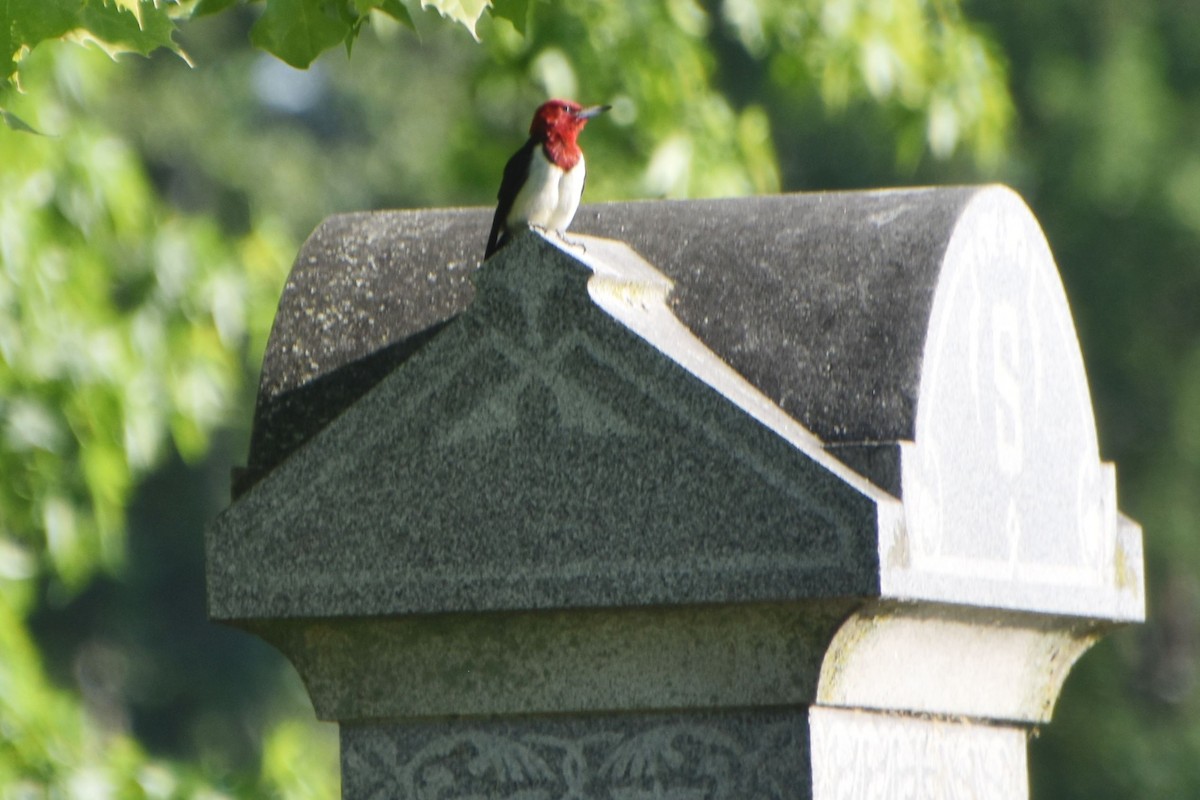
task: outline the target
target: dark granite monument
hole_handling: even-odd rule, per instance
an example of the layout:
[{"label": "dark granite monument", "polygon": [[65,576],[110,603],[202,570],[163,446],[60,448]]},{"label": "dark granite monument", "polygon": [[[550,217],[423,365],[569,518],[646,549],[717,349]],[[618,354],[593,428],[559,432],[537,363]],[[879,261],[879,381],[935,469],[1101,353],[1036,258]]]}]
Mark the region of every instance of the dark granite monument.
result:
[{"label": "dark granite monument", "polygon": [[1037,222],[1017,195],[1000,186],[584,206],[568,238],[527,233],[479,268],[488,209],[359,213],[329,218],[306,243],[287,282],[264,363],[248,465],[235,476],[235,499],[207,534],[210,616],[261,636],[281,650],[303,676],[318,717],[340,723],[344,798],[399,798],[1027,798],[1025,743],[1031,726],[1047,722],[1070,666],[1108,628],[1144,618],[1141,529],[1117,511],[1114,468],[1100,460],[1084,367],[1056,267]]}]

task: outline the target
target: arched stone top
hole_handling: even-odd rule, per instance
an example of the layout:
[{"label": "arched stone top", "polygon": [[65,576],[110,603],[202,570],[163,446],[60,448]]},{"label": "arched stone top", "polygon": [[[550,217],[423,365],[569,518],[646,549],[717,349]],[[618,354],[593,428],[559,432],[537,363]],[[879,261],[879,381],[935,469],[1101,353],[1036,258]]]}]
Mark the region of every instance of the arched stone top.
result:
[{"label": "arched stone top", "polygon": [[[811,194],[729,200],[608,204],[581,208],[576,228],[622,244],[522,242],[524,257],[550,258],[592,270],[590,302],[612,318],[588,329],[608,342],[607,323],[635,336],[612,352],[639,364],[638,337],[725,401],[726,407],[763,425],[841,488],[829,495],[856,508],[855,526],[873,520],[875,547],[846,550],[865,560],[845,567],[855,581],[781,589],[789,578],[781,573],[767,596],[721,594],[723,602],[870,591],[885,599],[918,600],[1120,620],[1143,615],[1140,529],[1117,511],[1113,468],[1100,461],[1082,358],[1053,258],[1033,214],[1011,189],[990,186]],[[411,393],[401,373],[451,347],[481,315],[474,273],[488,215],[486,209],[345,214],[326,221],[306,243],[285,288],[263,367],[246,487],[264,478],[339,419],[338,433],[323,436],[327,453],[371,450],[358,433],[380,430],[369,415],[390,407],[379,391]],[[583,384],[567,392],[541,371],[542,400],[560,412],[595,396]],[[304,491],[287,485],[308,468],[295,465],[269,492]],[[269,520],[276,500],[255,497],[256,519]],[[615,450],[608,457],[619,474],[625,457]],[[627,372],[629,399],[643,391]],[[701,603],[708,595],[699,590],[683,599]],[[512,325],[528,322],[515,308]]]},{"label": "arched stone top", "polygon": [[902,445],[902,493],[905,504],[906,534],[888,553],[896,594],[957,600],[970,596],[982,605],[1022,605],[1037,595],[1034,605],[1051,604],[1063,611],[1093,609],[1101,596],[1117,616],[1141,614],[1139,591],[1140,537],[1133,536],[1117,511],[1114,468],[1101,462],[1086,375],[1068,304],[1050,248],[1033,214],[1017,194],[1000,186],[973,195],[958,217],[943,256],[922,353],[913,440]]}]

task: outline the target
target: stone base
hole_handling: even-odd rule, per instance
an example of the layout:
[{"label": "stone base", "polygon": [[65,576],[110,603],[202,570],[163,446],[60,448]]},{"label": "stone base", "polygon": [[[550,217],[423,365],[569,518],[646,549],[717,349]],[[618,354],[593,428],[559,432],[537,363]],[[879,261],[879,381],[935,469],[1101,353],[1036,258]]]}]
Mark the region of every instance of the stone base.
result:
[{"label": "stone base", "polygon": [[713,712],[510,717],[411,722],[345,723],[341,725],[342,796],[344,800],[431,800],[435,798],[520,798],[524,800],[635,800],[664,797],[712,800],[955,800],[1028,800],[1025,728],[897,714],[815,707],[808,709],[735,710]]}]

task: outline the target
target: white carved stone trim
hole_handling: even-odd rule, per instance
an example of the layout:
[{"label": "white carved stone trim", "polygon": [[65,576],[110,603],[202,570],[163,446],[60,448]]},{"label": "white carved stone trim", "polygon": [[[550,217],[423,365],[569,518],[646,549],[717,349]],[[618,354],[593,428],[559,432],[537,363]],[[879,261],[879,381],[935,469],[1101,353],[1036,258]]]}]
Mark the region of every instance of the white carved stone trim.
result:
[{"label": "white carved stone trim", "polygon": [[965,721],[817,707],[810,708],[809,718],[812,747],[813,800],[1028,800],[1026,732],[1021,728],[970,723]]},{"label": "white carved stone trim", "polygon": [[823,661],[817,692],[818,703],[826,705],[935,714],[1034,723],[1049,721],[1062,684],[1074,663],[1103,633],[1095,624],[1076,619],[961,607],[879,603],[854,613],[838,630]]},{"label": "white carved stone trim", "polygon": [[1114,468],[1100,461],[1086,375],[1068,304],[1051,251],[1033,214],[1014,191],[996,185],[976,193],[961,213],[945,250],[923,352],[914,441],[902,443],[902,490],[906,514],[906,535],[895,541],[880,540],[883,596],[1134,620],[1144,617],[1139,529],[1118,516]]}]

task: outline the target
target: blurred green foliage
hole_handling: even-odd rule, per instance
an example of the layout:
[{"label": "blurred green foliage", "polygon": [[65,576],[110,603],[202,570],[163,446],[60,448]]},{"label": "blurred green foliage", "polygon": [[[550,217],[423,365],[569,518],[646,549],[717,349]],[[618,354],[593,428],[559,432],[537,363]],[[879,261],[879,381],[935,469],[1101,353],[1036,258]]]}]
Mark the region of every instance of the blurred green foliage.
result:
[{"label": "blurred green foliage", "polygon": [[[0,243],[0,354],[0,417],[4,418],[0,468],[7,479],[0,484],[0,531],[6,536],[3,573],[27,577],[47,571],[72,590],[87,582],[95,568],[117,568],[123,556],[124,509],[134,477],[159,461],[168,434],[179,451],[197,457],[204,451],[210,431],[226,417],[245,370],[244,351],[249,337],[261,342],[271,320],[270,305],[254,301],[277,290],[290,243],[269,224],[256,225],[239,237],[226,236],[211,218],[176,214],[157,197],[138,154],[111,130],[88,117],[89,98],[102,91],[116,65],[79,51],[62,53],[51,66],[60,85],[70,88],[73,98],[40,85],[30,87],[38,101],[29,118],[62,132],[55,136],[7,135],[0,142]],[[21,581],[0,584],[18,609],[28,604]]]},{"label": "blurred green foliage", "polygon": [[[1117,634],[1079,662],[1057,716],[1031,748],[1035,797],[1184,797],[1200,794],[1195,682],[1200,601],[1195,533],[1200,527],[1200,179],[1200,12],[1183,3],[1062,0],[962,6],[953,0],[659,0],[638,3],[505,1],[290,0],[8,0],[0,9],[10,55],[0,113],[48,135],[0,129],[0,603],[0,731],[0,796],[212,796],[334,796],[336,746],[327,731],[295,717],[295,673],[239,634],[204,633],[199,529],[227,500],[228,463],[242,460],[255,374],[279,289],[301,239],[328,213],[366,208],[491,203],[505,159],[523,141],[530,111],[549,94],[615,106],[584,134],[591,172],[586,200],[722,195],[1001,178],[1015,185],[1033,205],[1059,258],[1084,344],[1106,456],[1118,462],[1123,508],[1147,525],[1152,624]],[[150,58],[111,63],[106,54],[157,49]]]},{"label": "blurred green foliage", "polygon": [[[78,694],[51,684],[26,624],[42,604],[62,604],[95,583],[98,573],[119,574],[126,558],[126,510],[133,484],[159,464],[168,448],[197,459],[207,452],[212,431],[228,417],[254,357],[250,343],[261,347],[271,320],[271,303],[294,243],[267,219],[234,236],[206,216],[180,214],[161,200],[137,151],[94,116],[96,98],[105,95],[119,66],[100,54],[75,49],[41,60],[28,85],[32,101],[23,117],[57,135],[0,134],[0,421],[0,708],[0,797],[144,797],[221,796],[221,782],[189,765],[149,758],[141,744]],[[312,783],[313,792],[292,791],[293,797],[325,797],[336,790],[329,766],[310,758],[288,780]],[[250,797],[285,785],[278,774],[264,773],[260,780],[240,779]],[[119,654],[100,652],[99,672],[121,671],[127,659]],[[294,725],[284,722],[277,735],[295,740]]]}]

